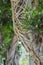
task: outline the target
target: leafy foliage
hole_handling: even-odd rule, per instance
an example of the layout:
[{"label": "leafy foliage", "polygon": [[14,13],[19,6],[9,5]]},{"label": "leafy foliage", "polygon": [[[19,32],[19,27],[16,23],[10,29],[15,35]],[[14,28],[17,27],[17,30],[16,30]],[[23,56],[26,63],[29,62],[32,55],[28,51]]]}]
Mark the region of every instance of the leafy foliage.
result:
[{"label": "leafy foliage", "polygon": [[0,0],[0,18],[1,30],[3,38],[3,42],[2,51],[0,51],[1,56],[6,50],[9,46],[10,41],[12,40],[13,34],[13,24],[12,20],[11,7],[10,0]]},{"label": "leafy foliage", "polygon": [[42,35],[43,31],[43,7],[42,9],[43,4],[43,0],[40,1],[40,0],[39,1],[39,2],[38,6],[32,9],[27,6],[25,10],[24,11],[24,19],[23,23],[25,28],[29,30],[29,29],[33,30],[38,33],[41,33]]}]

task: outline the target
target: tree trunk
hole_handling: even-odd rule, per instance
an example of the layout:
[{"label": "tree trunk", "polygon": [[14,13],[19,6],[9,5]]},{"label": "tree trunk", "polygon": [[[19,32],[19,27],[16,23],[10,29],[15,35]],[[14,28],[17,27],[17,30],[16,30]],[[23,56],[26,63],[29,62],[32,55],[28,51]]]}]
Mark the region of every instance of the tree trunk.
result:
[{"label": "tree trunk", "polygon": [[[23,10],[25,9],[25,6],[23,6],[27,4],[27,3],[24,2],[24,0],[23,1],[22,3],[22,0],[11,0],[12,13],[12,17],[13,23],[14,31],[18,39],[18,41],[21,41],[27,52],[29,52],[31,57],[33,57],[35,64],[36,65],[43,65],[42,61],[43,63],[43,60],[40,55],[41,52],[40,47],[43,48],[42,44],[43,42],[39,42],[39,41],[41,37],[39,36],[37,36],[39,35],[34,33],[31,31],[27,32],[25,31],[21,31],[23,30],[22,27],[21,21],[23,21],[19,19],[19,15],[22,15],[22,18],[23,16],[22,13],[23,15]],[[38,41],[38,46],[37,44]],[[18,9],[19,7],[19,11]],[[35,2],[36,2],[36,1],[35,0]],[[36,37],[35,38],[35,36],[36,36]],[[39,51],[40,51],[40,52],[39,53]],[[23,5],[23,4],[24,4],[24,5]]]}]

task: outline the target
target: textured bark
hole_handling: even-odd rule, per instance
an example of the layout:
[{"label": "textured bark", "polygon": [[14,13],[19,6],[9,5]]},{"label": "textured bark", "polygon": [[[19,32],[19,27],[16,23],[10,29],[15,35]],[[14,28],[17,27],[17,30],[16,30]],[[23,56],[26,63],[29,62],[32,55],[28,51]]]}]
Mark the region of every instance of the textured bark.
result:
[{"label": "textured bark", "polygon": [[[34,60],[35,64],[36,65],[43,65],[43,57],[42,59],[43,55],[43,51],[42,53],[43,47],[43,36],[38,34],[31,31],[25,32],[27,31],[23,31],[26,30],[22,28],[22,23],[21,22],[23,19],[23,12],[25,8],[27,5],[27,1],[23,0],[11,0],[12,14],[13,23],[14,31],[18,39],[18,41],[21,41],[26,50],[26,51],[30,53],[30,56],[32,56]],[[19,17],[20,17],[20,18],[19,19]],[[41,56],[42,56],[42,57],[41,58]]]}]

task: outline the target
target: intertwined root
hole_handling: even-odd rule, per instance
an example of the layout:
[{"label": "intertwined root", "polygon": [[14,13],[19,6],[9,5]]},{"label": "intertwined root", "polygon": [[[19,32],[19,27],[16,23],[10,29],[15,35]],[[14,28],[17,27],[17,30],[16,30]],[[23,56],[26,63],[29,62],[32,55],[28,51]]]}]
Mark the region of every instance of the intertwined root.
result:
[{"label": "intertwined root", "polygon": [[13,15],[14,13],[14,17],[15,21],[20,23],[23,19],[23,9],[24,11],[26,4],[27,6],[27,1],[23,0],[13,0],[15,1],[10,0],[12,1],[12,7],[14,11]]},{"label": "intertwined root", "polygon": [[[28,52],[33,53],[31,54],[30,54],[33,58],[35,62],[36,65],[42,65],[40,63],[40,59],[39,58],[35,52],[33,47],[32,46],[33,40],[31,39],[33,39],[31,31],[30,33],[28,32],[23,31],[21,30],[22,28],[21,24],[22,25],[21,21],[22,22],[24,18],[23,14],[23,10],[24,12],[26,5],[27,7],[27,1],[29,0],[11,0],[12,13],[13,24],[14,30],[15,33],[19,41],[20,40],[22,42],[25,48]],[[30,34],[30,39],[29,39],[27,34]],[[34,40],[35,40],[35,39],[34,38]]]}]

